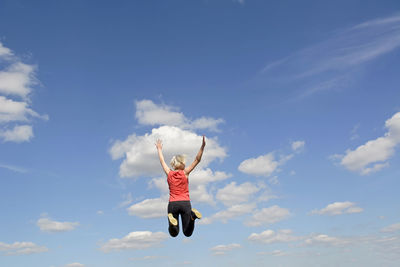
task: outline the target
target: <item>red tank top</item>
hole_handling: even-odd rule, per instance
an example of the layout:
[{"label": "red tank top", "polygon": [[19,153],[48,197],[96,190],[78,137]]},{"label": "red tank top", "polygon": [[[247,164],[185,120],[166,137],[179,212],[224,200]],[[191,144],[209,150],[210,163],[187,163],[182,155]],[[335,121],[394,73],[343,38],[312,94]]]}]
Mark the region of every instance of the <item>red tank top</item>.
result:
[{"label": "red tank top", "polygon": [[171,202],[176,201],[186,201],[190,200],[189,193],[188,179],[185,174],[183,170],[173,171],[172,169],[168,174],[167,179],[169,187],[170,195],[169,201]]}]

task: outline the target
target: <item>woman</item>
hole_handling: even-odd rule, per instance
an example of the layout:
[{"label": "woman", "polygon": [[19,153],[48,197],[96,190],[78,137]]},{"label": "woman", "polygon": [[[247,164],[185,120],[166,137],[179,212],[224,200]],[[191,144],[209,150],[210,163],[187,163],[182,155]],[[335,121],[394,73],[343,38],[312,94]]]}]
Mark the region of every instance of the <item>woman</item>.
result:
[{"label": "woman", "polygon": [[173,157],[170,163],[173,169],[172,171],[165,162],[162,152],[162,144],[161,140],[157,140],[156,145],[160,162],[166,174],[169,187],[170,195],[168,207],[169,232],[172,237],[176,237],[179,232],[179,215],[181,216],[182,224],[182,228],[184,235],[188,237],[192,235],[194,228],[195,219],[201,219],[202,216],[200,212],[195,209],[192,209],[189,195],[188,176],[192,170],[196,167],[201,160],[205,145],[205,138],[204,135],[201,147],[195,159],[191,165],[185,168],[185,156],[181,155],[177,155]]}]

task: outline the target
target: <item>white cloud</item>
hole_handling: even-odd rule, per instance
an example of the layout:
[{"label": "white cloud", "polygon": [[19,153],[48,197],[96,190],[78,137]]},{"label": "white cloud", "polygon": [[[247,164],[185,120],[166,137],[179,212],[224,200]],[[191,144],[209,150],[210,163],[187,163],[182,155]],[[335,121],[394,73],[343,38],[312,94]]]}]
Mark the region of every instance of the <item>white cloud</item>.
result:
[{"label": "white cloud", "polygon": [[14,142],[18,143],[28,141],[34,136],[33,133],[32,126],[28,125],[16,125],[12,130],[8,130],[0,131],[0,138],[7,142],[8,141]]},{"label": "white cloud", "polygon": [[25,102],[17,101],[10,99],[3,96],[0,96],[0,123],[5,123],[13,121],[20,121],[27,122],[29,117],[41,117],[36,112],[29,108],[28,109],[29,103]]},{"label": "white cloud", "polygon": [[179,112],[179,109],[171,106],[165,105],[157,105],[150,100],[143,100],[139,101],[136,101],[136,118],[140,124],[153,126],[158,125],[163,125],[174,126],[186,129],[207,129],[213,131],[218,131],[218,125],[224,122],[222,119],[218,119],[203,117],[194,120],[190,120],[181,112]]},{"label": "white cloud", "polygon": [[12,56],[13,55],[12,51],[8,48],[3,46],[3,45],[0,41],[0,58],[3,57],[5,58],[6,57]]},{"label": "white cloud", "polygon": [[305,145],[305,141],[299,141],[301,140],[292,142],[292,150],[295,151],[299,151],[303,149]]},{"label": "white cloud", "polygon": [[147,199],[142,201],[142,202],[131,205],[127,210],[128,210],[129,215],[136,216],[143,218],[151,218],[164,217],[167,215],[167,211],[168,199],[164,198],[157,198],[153,199]]},{"label": "white cloud", "polygon": [[[48,115],[40,115],[31,108],[31,101],[29,96],[33,90],[33,86],[37,84],[37,80],[35,74],[36,67],[35,66],[23,63],[15,56],[10,49],[5,47],[0,42],[0,61],[4,67],[4,69],[0,69],[0,140],[7,142],[24,142],[28,141],[34,136],[31,124],[34,118],[38,118],[48,120]],[[25,125],[20,125],[21,121]]]},{"label": "white cloud", "polygon": [[221,211],[209,217],[202,218],[198,223],[201,224],[210,224],[215,221],[220,221],[224,223],[226,223],[231,219],[250,213],[252,213],[256,206],[254,203],[250,203],[252,204],[242,204],[234,205],[230,207],[226,210]]},{"label": "white cloud", "polygon": [[[280,171],[279,167],[284,165],[288,161],[294,157],[296,153],[300,153],[303,149],[305,145],[305,141],[295,141],[291,143],[291,147],[294,152],[286,155],[281,153],[277,158],[275,152],[271,152],[264,155],[261,155],[255,158],[250,158],[245,160],[241,162],[238,168],[241,172],[252,175],[257,176],[262,176],[266,177],[270,176],[275,173]],[[279,183],[277,177],[271,179],[271,182],[276,184]]]},{"label": "white cloud", "polygon": [[397,223],[390,225],[381,229],[381,232],[386,233],[390,233],[400,231],[400,223]]},{"label": "white cloud", "polygon": [[336,237],[332,237],[324,234],[319,234],[317,235],[311,235],[309,238],[305,239],[304,244],[302,245],[309,246],[321,246],[319,245],[326,246],[341,246],[349,244],[352,241],[345,239]]},{"label": "white cloud", "polygon": [[246,225],[251,226],[258,226],[268,224],[272,224],[278,222],[287,218],[291,215],[288,209],[282,208],[276,205],[270,207],[255,211],[249,221],[246,222]]},{"label": "white cloud", "polygon": [[29,65],[18,61],[13,63],[4,71],[0,71],[0,93],[7,95],[14,95],[19,96],[25,99],[32,90],[32,86],[36,83],[34,74],[35,66]]},{"label": "white cloud", "polygon": [[[172,126],[160,126],[162,127],[152,129],[151,133],[141,136],[131,135],[124,141],[115,141],[109,152],[114,160],[124,158],[120,168],[120,177],[137,177],[142,175],[149,176],[160,175],[162,171],[154,144],[157,139],[163,140],[163,151],[166,162],[174,155],[179,154],[184,154],[189,155],[187,160],[191,163],[200,148],[202,137],[193,132]],[[197,168],[205,167],[211,162],[217,159],[223,160],[226,156],[225,149],[220,146],[216,138],[207,138],[207,143],[202,161]]]},{"label": "white cloud", "polygon": [[214,255],[224,255],[228,252],[234,249],[238,249],[242,247],[241,245],[236,243],[231,243],[233,244],[223,245],[218,245],[210,249],[212,250]]},{"label": "white cloud", "polygon": [[12,244],[8,244],[6,243],[0,242],[0,252],[4,252],[7,255],[15,255],[30,254],[46,252],[48,251],[48,248],[44,247],[45,246],[40,246],[32,242],[16,242]]},{"label": "white cloud", "polygon": [[52,220],[51,219],[46,217],[41,217],[37,222],[37,226],[39,227],[41,231],[50,232],[54,233],[55,232],[62,232],[71,231],[75,229],[80,224],[77,222],[60,222]]},{"label": "white cloud", "polygon": [[303,238],[301,237],[293,236],[292,234],[292,230],[286,229],[284,230],[280,230],[276,232],[272,230],[266,230],[259,234],[255,233],[252,233],[248,238],[249,241],[263,243],[267,244],[276,243],[280,243],[284,242],[284,243],[297,241]]},{"label": "white cloud", "polygon": [[131,232],[126,236],[120,239],[115,238],[110,240],[101,246],[102,251],[107,253],[112,251],[129,250],[135,250],[144,249],[160,245],[160,243],[167,239],[168,239],[168,234],[161,232],[155,232],[155,233],[148,231],[139,231],[135,232]]},{"label": "white cloud", "polygon": [[257,176],[270,176],[273,172],[277,170],[279,163],[275,158],[273,153],[268,153],[270,154],[262,155],[256,158],[252,158],[245,160],[240,164],[238,168],[241,172]]},{"label": "white cloud", "polygon": [[363,145],[360,146],[354,150],[347,150],[345,155],[342,158],[340,163],[349,170],[359,172],[362,176],[377,171],[389,165],[387,161],[394,155],[395,149],[400,143],[400,111],[386,121],[385,126],[388,130],[382,137],[369,141]]},{"label": "white cloud", "polygon": [[359,213],[363,211],[363,209],[359,207],[357,207],[355,203],[347,201],[345,202],[335,202],[326,206],[325,208],[318,210],[314,210],[311,212],[312,214],[329,215],[337,215],[346,214]]},{"label": "white cloud", "polygon": [[204,169],[200,168],[191,173],[189,177],[190,198],[194,202],[198,202],[207,203],[213,206],[214,202],[213,194],[207,189],[209,183],[221,181],[228,179],[231,175],[224,172],[218,171],[213,172],[211,169],[208,168]]},{"label": "white cloud", "polygon": [[217,195],[216,193],[216,198],[224,204],[224,205],[229,206],[242,203],[248,201],[251,196],[260,190],[260,188],[253,184],[249,182],[246,182],[240,185],[236,185],[236,182],[231,182],[231,183],[227,185],[223,188],[218,190]]}]

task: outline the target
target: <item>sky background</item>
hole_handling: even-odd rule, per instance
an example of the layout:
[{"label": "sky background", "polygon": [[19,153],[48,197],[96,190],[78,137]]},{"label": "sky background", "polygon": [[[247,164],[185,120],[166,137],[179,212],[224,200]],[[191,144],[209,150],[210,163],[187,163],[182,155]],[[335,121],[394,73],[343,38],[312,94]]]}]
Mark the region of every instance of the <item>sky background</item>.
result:
[{"label": "sky background", "polygon": [[[69,267],[148,266],[395,266],[400,265],[400,148],[400,1],[266,1],[256,0],[42,1],[0,0],[0,266]],[[153,144],[158,137],[162,139],[167,163],[173,154],[187,153],[189,163],[201,146],[201,135],[206,135],[207,143],[201,163],[189,177],[192,205],[202,212],[204,218],[197,222],[193,236],[187,239],[181,232],[177,238],[168,236],[166,211],[169,190]]]}]

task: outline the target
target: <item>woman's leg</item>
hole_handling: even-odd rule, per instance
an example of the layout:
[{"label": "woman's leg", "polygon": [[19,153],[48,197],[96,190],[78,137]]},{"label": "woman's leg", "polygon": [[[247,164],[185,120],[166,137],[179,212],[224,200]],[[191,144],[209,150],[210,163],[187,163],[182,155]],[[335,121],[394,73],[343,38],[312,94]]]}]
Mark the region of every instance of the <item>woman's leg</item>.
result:
[{"label": "woman's leg", "polygon": [[195,221],[192,215],[192,212],[191,205],[190,201],[184,201],[186,202],[182,202],[182,211],[181,215],[182,219],[182,228],[184,235],[188,237],[192,235],[193,231],[194,231]]},{"label": "woman's leg", "polygon": [[179,233],[179,206],[174,202],[169,202],[168,207],[168,215],[170,212],[177,221],[177,225],[175,225],[171,224],[170,220],[168,218],[169,225],[169,229],[168,227],[169,232],[172,237],[176,237]]}]

